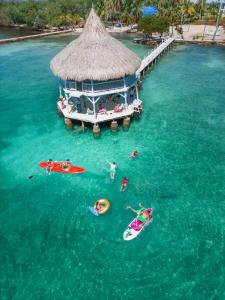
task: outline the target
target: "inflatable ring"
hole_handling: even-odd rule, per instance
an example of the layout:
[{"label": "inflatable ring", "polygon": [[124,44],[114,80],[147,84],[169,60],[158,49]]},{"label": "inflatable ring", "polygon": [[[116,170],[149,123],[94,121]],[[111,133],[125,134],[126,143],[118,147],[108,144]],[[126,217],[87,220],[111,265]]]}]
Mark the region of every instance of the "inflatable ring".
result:
[{"label": "inflatable ring", "polygon": [[[94,206],[95,210],[99,213],[97,214],[103,214],[108,210],[110,206],[110,202],[106,199],[101,199],[97,200],[94,204]],[[99,208],[100,206],[100,210]]]}]

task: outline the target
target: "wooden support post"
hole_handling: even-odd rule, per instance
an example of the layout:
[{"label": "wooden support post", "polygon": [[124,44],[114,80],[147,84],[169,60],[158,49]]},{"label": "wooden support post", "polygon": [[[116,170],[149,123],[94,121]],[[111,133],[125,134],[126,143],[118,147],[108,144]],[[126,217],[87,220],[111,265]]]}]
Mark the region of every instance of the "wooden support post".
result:
[{"label": "wooden support post", "polygon": [[93,134],[96,138],[97,137],[100,135],[100,128],[98,124],[94,124],[93,127]]},{"label": "wooden support post", "polygon": [[112,132],[116,132],[118,128],[118,124],[117,121],[113,120],[111,123],[111,130]]},{"label": "wooden support post", "polygon": [[84,122],[83,120],[81,126],[83,133],[85,131],[85,127]]},{"label": "wooden support post", "polygon": [[130,124],[130,117],[125,117],[123,120],[123,125],[124,129],[128,129]]},{"label": "wooden support post", "polygon": [[66,127],[71,129],[72,127],[72,120],[70,118],[66,118],[66,116],[64,120]]}]

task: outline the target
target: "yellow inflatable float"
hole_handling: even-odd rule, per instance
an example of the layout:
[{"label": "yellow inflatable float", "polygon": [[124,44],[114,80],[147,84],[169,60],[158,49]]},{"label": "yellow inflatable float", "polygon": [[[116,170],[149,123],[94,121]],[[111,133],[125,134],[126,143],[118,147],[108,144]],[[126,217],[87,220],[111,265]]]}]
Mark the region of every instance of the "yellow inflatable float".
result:
[{"label": "yellow inflatable float", "polygon": [[110,202],[106,199],[101,199],[97,200],[94,204],[94,206],[95,210],[99,213],[97,214],[103,214],[108,210],[110,206]]}]

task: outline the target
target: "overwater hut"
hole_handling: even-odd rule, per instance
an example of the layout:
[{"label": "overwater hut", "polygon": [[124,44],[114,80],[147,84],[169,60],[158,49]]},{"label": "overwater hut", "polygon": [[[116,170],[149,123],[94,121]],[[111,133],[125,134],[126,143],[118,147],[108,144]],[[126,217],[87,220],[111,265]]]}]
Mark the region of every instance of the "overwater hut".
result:
[{"label": "overwater hut", "polygon": [[54,74],[60,78],[60,96],[65,98],[57,103],[59,109],[67,120],[78,120],[95,124],[101,122],[124,118],[133,114],[135,110],[140,109],[141,101],[138,96],[137,82],[138,78],[136,72],[140,66],[141,62],[139,58],[130,50],[126,48],[123,44],[108,34],[102,22],[92,9],[86,23],[83,31],[80,36],[68,45],[52,59],[50,66]]}]

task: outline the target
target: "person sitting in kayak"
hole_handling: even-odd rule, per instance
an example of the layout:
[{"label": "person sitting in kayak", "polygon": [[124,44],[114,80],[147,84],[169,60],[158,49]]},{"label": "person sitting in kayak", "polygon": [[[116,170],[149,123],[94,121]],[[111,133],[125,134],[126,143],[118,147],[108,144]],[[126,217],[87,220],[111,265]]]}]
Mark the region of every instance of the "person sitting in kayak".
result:
[{"label": "person sitting in kayak", "polygon": [[68,159],[64,162],[62,162],[61,166],[63,170],[68,172],[70,169],[71,165],[71,161]]},{"label": "person sitting in kayak", "polygon": [[127,189],[128,182],[128,180],[129,182],[128,177],[124,177],[122,181],[120,191],[123,191],[121,192],[125,191],[126,187]]},{"label": "person sitting in kayak", "polygon": [[48,174],[49,176],[52,170],[54,165],[52,159],[49,159],[47,162],[46,171]]},{"label": "person sitting in kayak", "polygon": [[139,153],[136,149],[130,156],[131,159],[136,157]]},{"label": "person sitting in kayak", "polygon": [[115,178],[116,170],[117,166],[115,162],[112,162],[112,163],[107,160],[106,159],[107,162],[110,166],[110,171],[109,169],[111,179],[114,179]]},{"label": "person sitting in kayak", "polygon": [[150,221],[152,217],[152,210],[151,208],[147,209],[140,203],[139,204],[140,209],[136,210],[129,206],[127,206],[127,209],[131,209],[133,212],[137,214],[137,218],[141,223],[142,221],[143,225]]}]

